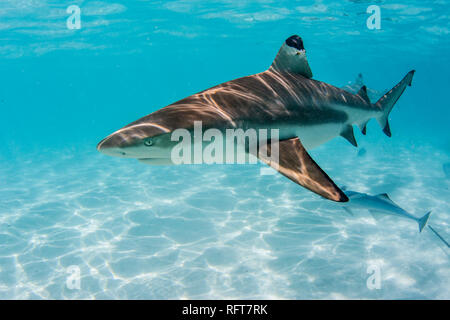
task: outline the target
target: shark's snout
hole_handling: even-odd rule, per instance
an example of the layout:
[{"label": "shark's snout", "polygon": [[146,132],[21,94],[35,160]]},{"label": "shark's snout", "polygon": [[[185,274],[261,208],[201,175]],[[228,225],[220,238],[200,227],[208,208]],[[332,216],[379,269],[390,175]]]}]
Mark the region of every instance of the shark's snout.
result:
[{"label": "shark's snout", "polygon": [[134,146],[140,142],[140,138],[122,131],[118,131],[110,135],[99,142],[97,146],[97,150],[102,153],[110,156],[123,157],[134,157],[130,154],[131,149],[130,148]]},{"label": "shark's snout", "polygon": [[97,150],[100,151],[106,150],[106,149],[118,147],[117,143],[115,143],[114,139],[111,139],[111,137],[106,137],[97,144]]},{"label": "shark's snout", "polygon": [[119,136],[113,134],[113,135],[107,137],[99,142],[97,146],[97,150],[102,153],[111,156],[122,157],[126,157],[126,153],[123,148],[123,144]]}]

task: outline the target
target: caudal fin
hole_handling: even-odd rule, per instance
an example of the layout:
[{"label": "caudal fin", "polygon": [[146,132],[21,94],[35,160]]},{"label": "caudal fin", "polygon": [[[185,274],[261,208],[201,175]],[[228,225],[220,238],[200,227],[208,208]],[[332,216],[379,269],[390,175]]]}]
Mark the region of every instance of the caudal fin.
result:
[{"label": "caudal fin", "polygon": [[419,232],[421,232],[426,225],[428,220],[431,213],[431,211],[427,213],[422,217],[418,219],[419,228]]},{"label": "caudal fin", "polygon": [[387,136],[391,137],[391,133],[389,124],[388,117],[392,109],[404,91],[407,86],[411,86],[412,80],[415,70],[412,70],[394,87],[384,95],[376,102],[375,106],[382,110],[382,114],[377,118],[377,120],[384,132]]}]

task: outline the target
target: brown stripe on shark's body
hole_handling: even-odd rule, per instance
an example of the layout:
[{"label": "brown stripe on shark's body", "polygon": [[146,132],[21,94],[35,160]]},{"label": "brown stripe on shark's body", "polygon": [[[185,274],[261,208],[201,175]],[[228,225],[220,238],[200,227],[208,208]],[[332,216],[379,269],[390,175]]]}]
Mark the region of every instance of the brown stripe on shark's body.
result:
[{"label": "brown stripe on shark's body", "polygon": [[[347,197],[315,163],[307,154],[307,150],[340,135],[356,146],[352,127],[354,123],[364,130],[369,119],[376,117],[385,131],[390,133],[387,116],[406,86],[411,82],[412,76],[411,72],[395,87],[375,104],[370,103],[365,88],[356,95],[323,82],[311,79],[312,75],[304,50],[296,47],[303,43],[299,37],[293,36],[284,43],[271,67],[265,72],[232,80],[195,94],[154,112],[124,127],[103,140],[98,144],[98,150],[109,155],[146,159],[150,164],[152,158],[168,159],[174,143],[170,141],[170,133],[181,128],[193,131],[195,121],[201,121],[203,130],[217,128],[223,132],[227,129],[279,129],[280,146],[284,153],[280,155],[280,163],[284,163],[285,169],[278,170],[295,182],[329,199],[337,201],[346,201]],[[289,148],[296,148],[290,155]],[[302,141],[297,143],[291,139]],[[299,148],[305,150],[299,153]],[[297,164],[292,159],[298,159]]]}]

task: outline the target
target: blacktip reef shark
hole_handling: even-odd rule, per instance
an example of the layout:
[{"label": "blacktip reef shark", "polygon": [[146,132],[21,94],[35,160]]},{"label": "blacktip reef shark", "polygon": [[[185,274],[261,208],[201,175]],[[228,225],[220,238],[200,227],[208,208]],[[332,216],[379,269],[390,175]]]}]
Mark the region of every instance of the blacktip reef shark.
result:
[{"label": "blacktip reef shark", "polygon": [[349,190],[345,186],[341,187],[349,199],[349,201],[342,205],[344,210],[350,214],[353,215],[352,209],[366,209],[375,216],[377,214],[383,214],[397,216],[413,220],[418,223],[420,233],[426,225],[431,213],[430,211],[420,218],[418,218],[403,209],[391,200],[387,193],[375,195],[369,195],[367,194]]},{"label": "blacktip reef shark", "polygon": [[[355,146],[357,145],[354,135],[352,125],[357,125],[365,135],[367,122],[372,118],[377,119],[385,134],[391,136],[388,117],[394,105],[412,80],[415,70],[410,71],[398,84],[385,94],[375,103],[371,103],[364,85],[356,95],[329,84],[312,79],[312,74],[307,58],[302,39],[295,34],[284,41],[268,71],[226,82],[183,99],[156,111],[128,125],[106,137],[97,146],[98,151],[107,155],[128,158],[134,158],[148,164],[173,164],[171,160],[171,150],[179,141],[171,141],[171,134],[174,130],[182,128],[193,131],[195,121],[201,121],[204,129],[217,128],[223,132],[227,129],[279,129],[279,161],[275,164],[258,154],[259,159],[271,166],[289,179],[327,199],[339,202],[345,202],[349,199],[310,156],[307,151],[324,143],[338,136],[342,136]],[[269,142],[266,150],[272,148]]]}]

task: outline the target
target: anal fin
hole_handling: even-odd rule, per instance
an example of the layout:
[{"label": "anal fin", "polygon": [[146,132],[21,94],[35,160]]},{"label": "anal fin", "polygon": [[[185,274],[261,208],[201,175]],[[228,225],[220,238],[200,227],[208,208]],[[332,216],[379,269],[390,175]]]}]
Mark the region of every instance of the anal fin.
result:
[{"label": "anal fin", "polygon": [[[291,180],[304,187],[318,194],[327,199],[339,202],[344,202],[348,201],[348,197],[336,185],[329,177],[314,161],[307,152],[298,138],[293,138],[281,141],[261,146],[258,151],[258,158],[262,161],[269,165]],[[275,151],[278,146],[279,161],[274,161],[267,155],[271,154],[273,148]]]},{"label": "anal fin", "polygon": [[367,125],[369,121],[368,119],[367,121],[360,124],[359,123],[359,127],[363,135],[366,135],[367,131]]}]

